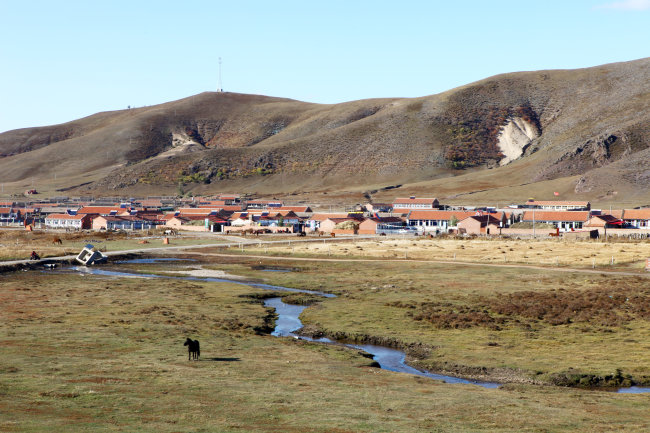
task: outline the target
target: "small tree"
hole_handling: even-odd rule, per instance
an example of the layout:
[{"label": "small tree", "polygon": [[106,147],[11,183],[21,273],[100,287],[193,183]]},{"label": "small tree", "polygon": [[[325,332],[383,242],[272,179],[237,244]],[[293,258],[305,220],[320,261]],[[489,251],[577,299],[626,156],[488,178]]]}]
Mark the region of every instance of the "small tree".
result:
[{"label": "small tree", "polygon": [[454,215],[453,214],[449,220],[449,226],[455,227],[456,226],[458,222],[458,218]]}]

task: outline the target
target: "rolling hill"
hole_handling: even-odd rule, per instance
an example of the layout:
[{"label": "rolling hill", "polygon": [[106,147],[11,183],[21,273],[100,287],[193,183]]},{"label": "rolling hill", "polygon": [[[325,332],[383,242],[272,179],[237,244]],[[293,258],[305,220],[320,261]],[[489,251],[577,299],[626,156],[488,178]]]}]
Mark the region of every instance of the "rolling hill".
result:
[{"label": "rolling hill", "polygon": [[378,201],[405,194],[434,195],[446,202],[503,203],[530,198],[551,198],[556,190],[562,199],[586,199],[602,204],[650,204],[650,58],[584,69],[509,73],[496,76],[436,95],[414,98],[373,99],[326,105],[255,95],[208,92],[160,105],[97,114],[60,125],[16,130],[0,134],[0,164],[5,190],[19,192],[34,185],[48,195],[146,195],[191,192],[202,194],[238,191],[263,196],[291,196],[297,201],[303,198],[345,197],[347,201],[362,200],[364,195]]}]

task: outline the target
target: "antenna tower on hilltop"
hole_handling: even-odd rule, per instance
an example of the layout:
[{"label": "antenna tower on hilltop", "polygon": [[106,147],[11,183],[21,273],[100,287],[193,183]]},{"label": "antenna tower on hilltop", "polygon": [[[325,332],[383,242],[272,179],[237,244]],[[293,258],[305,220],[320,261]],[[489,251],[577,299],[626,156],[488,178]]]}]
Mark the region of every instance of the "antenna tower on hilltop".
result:
[{"label": "antenna tower on hilltop", "polygon": [[221,72],[221,68],[222,60],[220,56],[218,61],[219,67],[219,78],[217,92],[223,92],[222,81]]}]

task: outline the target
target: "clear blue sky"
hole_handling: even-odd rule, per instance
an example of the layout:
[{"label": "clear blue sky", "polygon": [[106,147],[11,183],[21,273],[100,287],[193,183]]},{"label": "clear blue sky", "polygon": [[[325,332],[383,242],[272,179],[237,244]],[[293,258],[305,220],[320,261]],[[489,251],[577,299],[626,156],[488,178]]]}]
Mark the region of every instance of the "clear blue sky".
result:
[{"label": "clear blue sky", "polygon": [[375,97],[415,97],[433,94],[496,74],[526,70],[577,68],[650,57],[650,0],[442,1],[267,0],[211,1],[139,1],[135,0],[71,1],[0,0],[0,131],[65,122],[98,112],[161,103],[216,89],[218,81],[218,56],[223,58],[223,86],[226,91],[270,95],[321,103],[333,103]]}]

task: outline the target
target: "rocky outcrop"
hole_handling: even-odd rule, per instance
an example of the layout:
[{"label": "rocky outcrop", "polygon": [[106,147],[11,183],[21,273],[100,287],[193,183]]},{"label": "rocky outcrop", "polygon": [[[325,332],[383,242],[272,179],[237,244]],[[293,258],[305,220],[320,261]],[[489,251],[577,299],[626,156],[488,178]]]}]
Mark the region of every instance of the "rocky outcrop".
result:
[{"label": "rocky outcrop", "polygon": [[559,175],[572,175],[581,174],[595,168],[602,167],[629,154],[631,150],[624,135],[614,134],[603,134],[589,138],[584,143],[565,153],[538,175],[537,180],[554,178]]},{"label": "rocky outcrop", "polygon": [[502,128],[498,138],[498,146],[505,157],[499,161],[499,165],[504,165],[522,156],[526,148],[533,140],[539,136],[539,132],[536,126],[529,122],[519,117],[515,117],[510,119],[506,125]]}]

